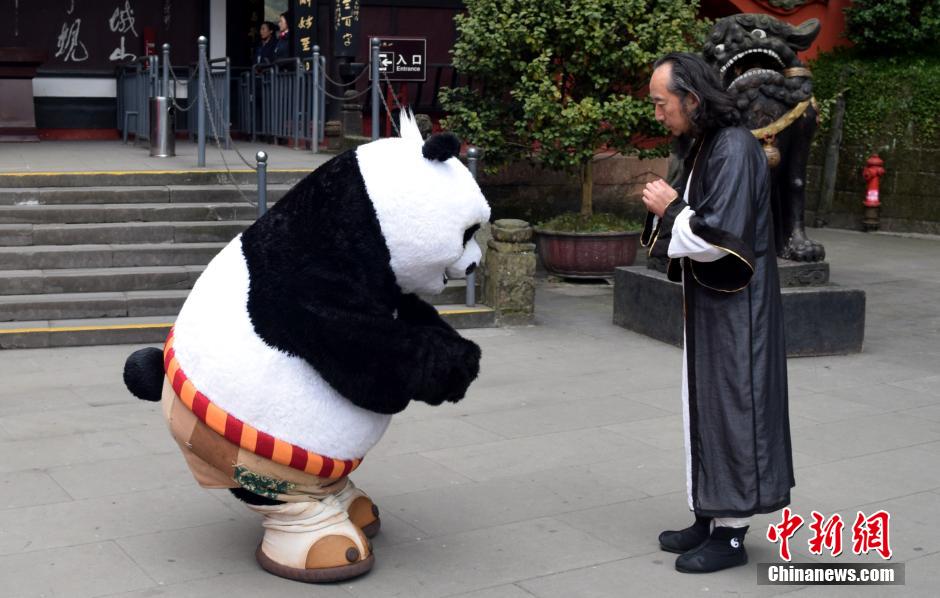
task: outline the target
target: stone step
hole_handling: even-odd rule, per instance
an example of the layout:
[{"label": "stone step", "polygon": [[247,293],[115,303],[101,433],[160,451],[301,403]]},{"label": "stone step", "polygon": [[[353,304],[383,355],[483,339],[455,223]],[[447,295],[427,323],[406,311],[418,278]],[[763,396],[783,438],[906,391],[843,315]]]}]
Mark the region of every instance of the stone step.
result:
[{"label": "stone step", "polygon": [[[177,266],[158,266],[17,270],[0,270],[0,295],[34,295],[48,293],[90,293],[158,290],[189,290],[204,270],[204,265],[181,265]],[[434,304],[465,304],[466,285],[464,280],[452,280],[441,294],[424,297],[428,302]],[[480,286],[478,281],[476,297],[481,297]]]},{"label": "stone step", "polygon": [[470,307],[460,304],[444,304],[442,305],[435,305],[438,311],[451,326],[456,329],[487,328],[497,327],[496,311],[483,305],[478,305],[474,307]]},{"label": "stone step", "polygon": [[14,270],[0,271],[0,295],[29,295],[47,293],[80,293],[158,290],[181,290],[190,289],[204,269],[204,265],[182,265],[178,266],[157,266],[31,270]]},{"label": "stone step", "polygon": [[225,202],[221,203],[159,203],[88,205],[75,204],[69,205],[30,205],[0,206],[0,224],[76,224],[142,222],[253,220],[257,214],[257,208],[246,203]]},{"label": "stone step", "polygon": [[[170,171],[130,171],[108,172],[99,171],[83,172],[30,172],[0,173],[0,188],[73,187],[153,186],[230,185],[233,178],[244,189],[257,185],[257,172],[245,168],[228,171],[206,169]],[[318,163],[312,160],[310,169],[280,169],[268,168],[267,173],[267,184],[272,185],[293,185],[311,172]]]},{"label": "stone step", "polygon": [[143,222],[68,224],[0,224],[0,246],[104,244],[177,243],[210,242],[227,242],[252,224],[252,220],[217,221]]},{"label": "stone step", "polygon": [[[163,342],[173,324],[173,316],[125,317],[90,319],[44,320],[25,322],[0,322],[0,349],[5,349],[125,344],[137,345]],[[496,323],[495,312],[485,307],[471,308],[460,306],[439,306],[438,309],[444,319],[456,328],[494,327]]]},{"label": "stone step", "polygon": [[20,247],[0,247],[0,270],[31,270],[85,268],[100,268],[146,266],[205,265],[224,247],[226,243],[175,243],[173,244],[96,244],[63,246],[43,245]]},{"label": "stone step", "polygon": [[178,312],[189,293],[188,289],[181,290],[155,290],[119,292],[73,293],[26,295],[10,295],[0,296],[0,322],[91,318],[159,316],[164,315],[175,316]]},{"label": "stone step", "polygon": [[[162,317],[120,317],[114,318],[41,321],[23,322],[0,322],[0,349],[14,349],[128,344],[138,345],[164,342],[173,323],[172,318]],[[115,365],[120,370],[122,364]]]},{"label": "stone step", "polygon": [[[229,202],[244,203],[243,194],[253,201],[257,201],[257,186],[241,186],[241,193],[234,185],[220,185],[174,185],[140,186],[52,187],[17,188],[0,188],[0,205],[30,205],[170,203]],[[269,184],[267,188],[267,200],[269,204],[279,199],[292,187],[288,184],[273,185]]]}]

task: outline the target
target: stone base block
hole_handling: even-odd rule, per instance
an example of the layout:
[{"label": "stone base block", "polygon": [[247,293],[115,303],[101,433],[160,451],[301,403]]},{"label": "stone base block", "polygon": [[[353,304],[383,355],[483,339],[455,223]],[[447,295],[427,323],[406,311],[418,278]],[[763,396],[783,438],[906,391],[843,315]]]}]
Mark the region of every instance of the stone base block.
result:
[{"label": "stone base block", "polygon": [[791,287],[822,286],[829,284],[830,269],[828,262],[797,262],[778,258],[777,263],[781,288]]},{"label": "stone base block", "polygon": [[[859,353],[862,349],[865,319],[865,291],[831,285],[782,288],[782,295],[788,357]],[[613,322],[625,328],[677,346],[682,344],[683,322],[682,290],[680,285],[669,281],[664,274],[642,267],[624,267],[616,269]]]}]

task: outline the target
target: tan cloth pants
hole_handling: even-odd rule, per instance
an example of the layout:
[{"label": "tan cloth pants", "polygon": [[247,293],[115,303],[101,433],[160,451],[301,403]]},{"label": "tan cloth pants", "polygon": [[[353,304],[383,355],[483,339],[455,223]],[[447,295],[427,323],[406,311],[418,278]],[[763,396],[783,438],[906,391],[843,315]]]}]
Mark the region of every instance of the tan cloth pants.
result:
[{"label": "tan cloth pants", "polygon": [[212,489],[241,487],[265,497],[288,502],[307,502],[338,493],[346,486],[347,478],[331,479],[317,476],[282,465],[243,449],[208,427],[179,399],[168,380],[164,381],[162,407],[172,435],[177,442],[195,479],[202,487]]}]

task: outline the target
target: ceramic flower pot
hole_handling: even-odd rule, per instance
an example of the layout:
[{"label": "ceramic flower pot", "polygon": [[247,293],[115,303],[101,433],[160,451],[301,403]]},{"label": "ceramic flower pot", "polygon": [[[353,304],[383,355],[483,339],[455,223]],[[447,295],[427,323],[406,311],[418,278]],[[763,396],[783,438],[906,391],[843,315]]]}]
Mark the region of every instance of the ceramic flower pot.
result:
[{"label": "ceramic flower pot", "polygon": [[539,256],[546,270],[559,276],[573,278],[590,278],[613,277],[615,268],[631,265],[635,262],[640,232],[601,232],[579,233],[548,231],[536,228]]}]

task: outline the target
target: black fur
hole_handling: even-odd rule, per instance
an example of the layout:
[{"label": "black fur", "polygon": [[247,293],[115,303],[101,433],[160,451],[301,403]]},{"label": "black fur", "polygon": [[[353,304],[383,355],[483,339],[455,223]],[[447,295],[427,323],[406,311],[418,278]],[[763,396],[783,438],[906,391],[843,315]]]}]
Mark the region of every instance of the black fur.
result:
[{"label": "black fur", "polygon": [[126,360],[123,373],[124,382],[130,392],[140,399],[155,402],[161,400],[164,375],[163,353],[160,349],[149,347],[134,352]]},{"label": "black fur", "polygon": [[464,233],[463,244],[465,247],[470,240],[480,228],[480,224],[475,224],[467,229]]},{"label": "black fur", "polygon": [[422,153],[425,158],[429,160],[435,160],[443,162],[451,158],[459,155],[461,144],[460,140],[451,132],[435,134],[429,137],[425,142],[423,146]]},{"label": "black fur", "polygon": [[242,235],[242,244],[251,277],[248,308],[256,333],[270,345],[307,360],[330,385],[356,405],[375,412],[391,414],[403,410],[412,398],[432,404],[460,400],[479,371],[480,350],[475,344],[459,336],[431,306],[412,295],[403,295],[396,283],[376,213],[367,194],[354,150],[333,158],[302,181]]}]

